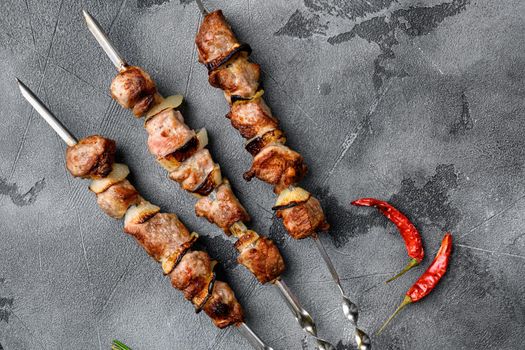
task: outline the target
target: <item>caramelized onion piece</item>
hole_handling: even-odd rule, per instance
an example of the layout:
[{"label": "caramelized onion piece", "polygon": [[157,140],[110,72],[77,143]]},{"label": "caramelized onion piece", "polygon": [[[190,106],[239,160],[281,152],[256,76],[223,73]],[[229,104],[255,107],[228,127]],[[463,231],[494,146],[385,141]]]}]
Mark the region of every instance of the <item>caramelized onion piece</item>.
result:
[{"label": "caramelized onion piece", "polygon": [[273,208],[271,209],[276,210],[289,208],[298,204],[305,202],[310,198],[311,194],[307,191],[300,187],[290,186],[282,191],[279,195]]},{"label": "caramelized onion piece", "polygon": [[160,211],[160,207],[154,205],[141,197],[140,200],[140,204],[132,206],[127,210],[124,221],[124,227],[127,227],[128,225],[137,224],[143,223],[156,214]]},{"label": "caramelized onion piece", "polygon": [[255,244],[260,237],[259,236],[255,231],[251,230],[247,230],[243,235],[239,237],[239,238],[235,243],[235,248],[241,253]]},{"label": "caramelized onion piece", "polygon": [[277,129],[270,129],[262,134],[251,139],[246,142],[245,148],[252,156],[256,156],[263,148],[272,143],[286,144],[286,138],[281,130]]},{"label": "caramelized onion piece", "polygon": [[173,109],[178,109],[183,103],[184,99],[182,95],[174,95],[164,98],[159,95],[156,95],[157,104],[150,108],[146,115],[145,123],[152,117],[166,109],[172,108]]},{"label": "caramelized onion piece", "polygon": [[128,176],[130,172],[128,166],[124,164],[118,163],[113,163],[111,172],[104,178],[92,180],[91,185],[90,183],[89,189],[95,193],[98,194],[103,192],[113,185],[123,180]]},{"label": "caramelized onion piece", "polygon": [[193,192],[194,193],[199,195],[206,196],[209,194],[222,183],[222,176],[219,164],[215,164],[212,171],[209,173],[204,182],[199,185]]}]

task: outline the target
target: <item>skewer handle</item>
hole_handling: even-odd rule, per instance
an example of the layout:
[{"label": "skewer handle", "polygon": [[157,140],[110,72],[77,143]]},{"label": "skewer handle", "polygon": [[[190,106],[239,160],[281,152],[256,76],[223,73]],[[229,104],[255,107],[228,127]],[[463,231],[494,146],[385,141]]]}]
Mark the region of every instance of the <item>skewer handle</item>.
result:
[{"label": "skewer handle", "polygon": [[87,24],[88,28],[104,51],[116,68],[120,71],[124,70],[128,65],[122,57],[117,50],[112,44],[100,25],[87,11],[83,10],[83,15]]},{"label": "skewer handle", "polygon": [[277,279],[274,283],[289,308],[294,314],[301,327],[308,333],[314,336],[317,336],[316,326],[312,318],[308,312],[303,308],[295,295],[291,291],[287,285],[281,279]]},{"label": "skewer handle", "polygon": [[62,139],[64,141],[70,146],[77,144],[77,140],[53,114],[35,94],[23,83],[18,79],[16,79],[20,90],[22,95],[32,106],[44,119]]},{"label": "skewer handle", "polygon": [[266,345],[254,332],[246,323],[242,322],[236,327],[239,331],[244,337],[250,343],[254,349],[259,350],[274,350],[270,346]]}]

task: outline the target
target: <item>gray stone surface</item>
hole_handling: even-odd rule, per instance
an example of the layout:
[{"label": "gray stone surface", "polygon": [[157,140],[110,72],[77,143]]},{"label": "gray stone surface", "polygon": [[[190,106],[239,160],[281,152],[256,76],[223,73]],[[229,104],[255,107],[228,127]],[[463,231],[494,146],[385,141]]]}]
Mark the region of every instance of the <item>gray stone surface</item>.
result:
[{"label": "gray stone surface", "polygon": [[[423,1],[387,0],[319,0],[267,1],[207,1],[209,8],[222,7],[240,37],[254,48],[253,58],[263,66],[267,100],[289,135],[290,144],[303,153],[311,169],[304,185],[320,196],[334,229],[323,238],[342,276],[345,288],[360,307],[362,328],[373,334],[436,252],[444,231],[451,230],[456,242],[450,270],[438,288],[425,300],[406,309],[381,336],[373,336],[374,349],[524,349],[525,324],[525,240],[524,113],[525,103],[525,1],[427,0]],[[107,349],[113,337],[123,340],[135,349],[248,349],[248,344],[233,330],[217,331],[203,314],[197,316],[179,293],[171,288],[157,266],[132,240],[121,233],[121,223],[108,219],[97,207],[85,181],[73,180],[64,168],[64,145],[21,97],[15,85],[15,75],[31,86],[78,137],[99,133],[117,140],[121,158],[130,165],[134,181],[145,197],[178,214],[189,227],[211,238],[203,239],[214,256],[226,262],[226,272],[247,312],[247,322],[275,349],[312,349],[272,287],[258,285],[247,271],[234,265],[235,251],[217,228],[193,216],[193,198],[181,191],[147,153],[142,124],[112,101],[107,90],[115,71],[84,26],[80,9],[87,8],[110,33],[111,39],[128,60],[149,70],[164,94],[183,93],[188,100],[185,115],[191,127],[208,127],[213,152],[254,218],[254,228],[277,239],[288,264],[285,278],[317,321],[320,334],[337,344],[337,350],[352,349],[352,331],[340,312],[336,290],[311,241],[292,242],[269,210],[274,198],[268,186],[256,181],[245,183],[241,177],[251,158],[242,149],[243,142],[224,117],[228,109],[220,91],[207,85],[205,69],[197,63],[193,42],[199,18],[195,3],[187,0],[91,1],[53,0],[3,0],[0,24],[0,159],[0,348],[8,350],[29,349]],[[404,246],[394,227],[373,210],[350,207],[350,201],[363,195],[389,199],[413,218],[422,234],[427,254],[424,264],[391,285],[382,282],[407,262]]]}]

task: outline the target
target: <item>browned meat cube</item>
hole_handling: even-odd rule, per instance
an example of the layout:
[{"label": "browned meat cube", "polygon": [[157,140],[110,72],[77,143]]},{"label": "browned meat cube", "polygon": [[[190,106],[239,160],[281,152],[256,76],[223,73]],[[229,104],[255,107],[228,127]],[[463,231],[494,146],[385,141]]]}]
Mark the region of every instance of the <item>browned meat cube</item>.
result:
[{"label": "browned meat cube", "polygon": [[98,135],[92,135],[80,140],[76,145],[68,147],[66,151],[66,164],[67,168],[73,176],[78,177],[95,179],[105,177],[111,172],[116,150],[116,145],[114,141]]},{"label": "browned meat cube", "polygon": [[232,96],[234,96],[246,99],[252,98],[256,93],[259,87],[260,71],[260,66],[257,64],[249,61],[247,52],[240,52],[225,64],[219,67],[210,74],[208,79],[210,84],[215,87],[223,90],[226,98],[231,105],[232,101]]},{"label": "browned meat cube", "polygon": [[229,235],[230,234],[229,229],[237,221],[248,222],[250,218],[244,207],[243,207],[234,194],[228,181],[226,179],[216,190],[213,200],[210,195],[202,198],[195,204],[195,209],[197,216],[206,217],[210,222],[215,224],[222,229]]},{"label": "browned meat cube", "polygon": [[276,245],[269,239],[265,237],[260,237],[253,245],[249,246],[241,252],[238,258],[238,262],[248,268],[262,284],[273,281],[283,273],[285,269],[284,261]]},{"label": "browned meat cube", "polygon": [[97,202],[100,207],[105,213],[114,218],[119,219],[123,217],[130,206],[138,203],[139,199],[139,194],[133,185],[128,180],[124,180],[113,185],[101,193],[97,194]]},{"label": "browned meat cube", "polygon": [[216,281],[210,298],[203,308],[203,309],[217,327],[221,329],[233,324],[243,322],[244,316],[242,308],[228,284],[221,281]]},{"label": "browned meat cube", "polygon": [[211,155],[207,149],[201,149],[192,156],[183,162],[177,169],[170,173],[170,178],[178,182],[181,186],[184,189],[191,192],[197,191],[199,187],[203,185],[207,179],[209,174],[214,170],[215,164],[212,159]]},{"label": "browned meat cube", "polygon": [[156,88],[155,84],[147,72],[136,66],[130,66],[118,73],[118,74],[113,80],[110,89],[112,97],[124,108],[133,110],[134,115],[139,117],[146,113],[152,106],[155,100]]},{"label": "browned meat cube", "polygon": [[173,109],[168,109],[159,113],[147,121],[145,125],[146,130],[148,133],[148,146],[149,150],[155,157],[160,158],[164,157],[178,150],[195,137],[195,132],[186,125],[180,112]]},{"label": "browned meat cube", "polygon": [[307,167],[302,156],[298,153],[292,150],[286,146],[279,143],[272,143],[263,148],[254,158],[251,169],[244,174],[244,178],[249,182],[254,176],[261,180],[270,184],[274,185],[274,192],[279,193],[284,189],[293,184],[301,180],[307,172]]},{"label": "browned meat cube", "polygon": [[198,294],[205,289],[207,289],[212,275],[212,269],[211,260],[207,253],[200,251],[193,251],[186,254],[170,274],[171,283],[176,288],[183,291],[186,299],[191,301]]},{"label": "browned meat cube", "polygon": [[195,41],[198,50],[199,62],[205,64],[209,69],[213,69],[221,63],[237,48],[241,45],[236,38],[230,26],[227,22],[221,10],[217,10],[205,16],[197,34]]},{"label": "browned meat cube", "polygon": [[309,237],[318,231],[326,230],[330,227],[325,218],[325,216],[321,206],[318,200],[311,195],[310,198],[305,202],[292,207],[291,208],[281,209],[277,211],[277,216],[283,219],[283,223],[286,229],[291,236],[296,239],[301,239]]},{"label": "browned meat cube", "polygon": [[[137,224],[132,223],[124,226],[125,232],[133,236],[149,255],[159,262],[163,263],[164,273],[170,273],[176,260],[180,254],[182,254],[191,246],[195,239],[184,225],[175,214],[165,213],[158,213],[145,222]],[[172,262],[167,264],[164,262]]]},{"label": "browned meat cube", "polygon": [[279,124],[278,120],[273,116],[270,109],[261,97],[258,97],[248,101],[240,101],[233,104],[230,111],[227,116],[230,120],[233,127],[237,129],[244,138],[249,139],[259,136],[270,130],[277,128]]}]

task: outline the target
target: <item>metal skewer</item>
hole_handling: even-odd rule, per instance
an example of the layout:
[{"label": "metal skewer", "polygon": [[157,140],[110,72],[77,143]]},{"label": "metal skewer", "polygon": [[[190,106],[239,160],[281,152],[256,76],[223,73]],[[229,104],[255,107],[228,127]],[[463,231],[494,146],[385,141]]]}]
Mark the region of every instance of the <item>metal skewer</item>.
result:
[{"label": "metal skewer", "polygon": [[201,0],[196,0],[197,4],[198,7],[202,14],[205,16],[209,14],[209,12],[204,5]]},{"label": "metal skewer", "polygon": [[[77,140],[45,105],[28,87],[17,78],[16,80],[22,95],[65,142],[70,146],[77,144]],[[264,343],[249,327],[246,323],[242,322],[236,326],[239,331],[256,350],[274,350]]]},{"label": "metal skewer", "polygon": [[74,146],[78,141],[48,109],[40,99],[24,84],[17,78],[16,79],[18,85],[22,95],[53,129],[68,146]]},{"label": "metal skewer", "polygon": [[117,70],[122,71],[127,67],[127,63],[122,57],[117,50],[112,44],[105,33],[101,28],[98,22],[86,11],[82,10],[84,18],[87,23],[88,28],[104,51],[115,66]]},{"label": "metal skewer", "polygon": [[[274,283],[288,307],[293,313],[297,321],[303,330],[315,338],[319,350],[327,350],[334,349],[333,345],[322,339],[317,336],[317,331],[314,320],[311,316],[301,305],[297,298],[282,280],[278,279]],[[121,71],[123,67],[127,66],[125,59],[120,56],[99,24],[87,11],[83,10],[83,14],[89,30],[95,37],[97,41],[115,66],[117,70]],[[202,12],[206,14],[209,13],[202,4],[202,3],[198,1],[199,7]]]},{"label": "metal skewer", "polygon": [[[342,298],[342,306],[344,315],[353,325],[355,329],[355,339],[359,350],[371,350],[371,342],[369,337],[367,334],[357,327],[358,313],[357,305],[352,302],[345,294],[340,282],[340,278],[336,270],[319,237],[315,236],[313,238],[315,243],[339,290]],[[204,5],[201,0],[196,0],[199,9],[203,15],[209,14],[209,12]],[[305,327],[302,328],[310,334],[307,323]],[[307,322],[307,317],[303,316],[303,322]],[[304,324],[300,321],[299,321],[302,326]],[[279,286],[281,291],[282,287],[283,286]],[[314,331],[315,333],[315,327],[313,327]]]},{"label": "metal skewer", "polygon": [[355,304],[346,296],[344,291],[340,282],[340,278],[334,266],[319,237],[315,236],[313,239],[321,255],[331,274],[334,281],[339,289],[342,299],[342,308],[345,316],[353,325],[355,329],[355,339],[359,350],[367,350],[371,349],[371,342],[369,336],[357,327],[358,315],[358,309],[356,304]]}]

